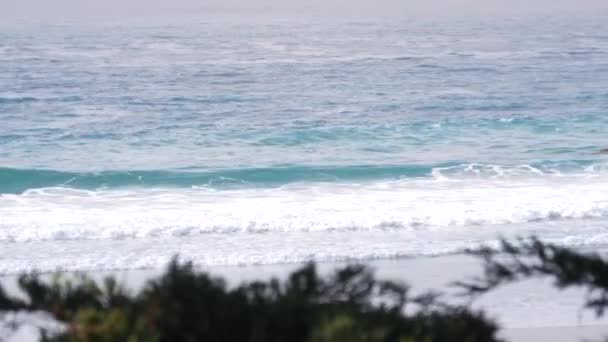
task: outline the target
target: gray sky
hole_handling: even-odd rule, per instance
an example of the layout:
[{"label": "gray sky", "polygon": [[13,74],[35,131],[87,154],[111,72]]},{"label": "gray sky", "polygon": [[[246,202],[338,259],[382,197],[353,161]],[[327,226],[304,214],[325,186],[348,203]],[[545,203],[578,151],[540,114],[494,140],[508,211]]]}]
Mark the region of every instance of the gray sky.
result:
[{"label": "gray sky", "polygon": [[0,21],[31,20],[59,22],[66,19],[113,18],[117,19],[128,18],[161,17],[167,15],[178,15],[203,16],[222,13],[226,14],[269,15],[303,16],[310,15],[353,16],[363,17],[380,15],[401,16],[507,15],[544,14],[576,14],[608,12],[608,0],[198,0],[43,0],[0,0]]}]

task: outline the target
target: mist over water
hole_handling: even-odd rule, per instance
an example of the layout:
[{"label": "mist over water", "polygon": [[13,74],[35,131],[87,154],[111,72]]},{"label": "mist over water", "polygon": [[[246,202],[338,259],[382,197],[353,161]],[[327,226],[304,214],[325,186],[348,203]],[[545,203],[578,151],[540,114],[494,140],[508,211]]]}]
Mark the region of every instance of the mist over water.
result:
[{"label": "mist over water", "polygon": [[508,2],[497,0],[380,0],[373,1],[361,0],[257,0],[253,1],[237,0],[176,0],[169,2],[158,0],[133,0],[129,1],[109,0],[101,2],[70,0],[56,0],[51,3],[34,0],[6,1],[2,3],[3,10],[0,14],[0,18],[4,23],[27,22],[43,22],[49,24],[61,24],[67,21],[81,21],[87,23],[98,21],[120,22],[144,20],[148,23],[156,23],[174,20],[181,23],[190,19],[201,20],[225,20],[229,17],[238,17],[238,21],[257,20],[285,20],[304,19],[308,21],[321,18],[336,21],[356,18],[362,20],[394,18],[402,21],[421,20],[426,21],[441,18],[467,18],[537,16],[570,16],[608,13],[608,4],[602,0],[513,0]]},{"label": "mist over water", "polygon": [[[438,20],[428,16],[415,21],[396,17],[339,18],[317,17],[312,6],[307,16],[283,17],[275,13],[298,8],[273,4],[256,16],[192,16],[180,21],[124,20],[108,14],[107,19],[88,24],[75,2],[72,14],[82,14],[77,20],[58,23],[48,18],[21,16],[29,25],[12,24],[0,33],[0,244],[6,254],[20,257],[0,259],[0,273],[11,273],[33,269],[126,269],[162,266],[176,252],[200,265],[243,265],[324,260],[361,260],[455,253],[480,243],[493,243],[498,236],[533,235],[570,246],[605,246],[608,211],[608,157],[598,151],[608,146],[608,54],[607,15],[586,13],[600,3],[579,9],[568,2],[556,3],[559,15],[521,16],[471,16],[473,12],[501,8],[489,6],[467,9],[453,2],[466,15]],[[108,6],[124,15],[138,8]],[[367,3],[353,4],[353,13],[366,9]],[[433,2],[412,12],[435,10]],[[228,4],[229,12],[246,7]],[[540,1],[531,8],[547,10]],[[14,13],[26,13],[13,4]]]}]

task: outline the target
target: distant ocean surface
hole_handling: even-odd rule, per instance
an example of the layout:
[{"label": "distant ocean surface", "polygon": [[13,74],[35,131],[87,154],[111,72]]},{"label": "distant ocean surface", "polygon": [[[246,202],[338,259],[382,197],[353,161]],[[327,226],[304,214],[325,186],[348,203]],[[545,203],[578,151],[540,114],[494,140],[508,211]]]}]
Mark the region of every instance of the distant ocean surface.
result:
[{"label": "distant ocean surface", "polygon": [[202,266],[258,264],[411,257],[457,253],[481,243],[494,244],[499,236],[536,236],[568,246],[602,247],[608,245],[608,156],[598,152],[608,146],[608,16],[476,19],[423,22],[407,20],[347,21],[272,21],[204,20],[170,24],[70,24],[3,28],[0,32],[0,251],[0,274],[25,271],[130,269],[160,267],[177,254]]}]

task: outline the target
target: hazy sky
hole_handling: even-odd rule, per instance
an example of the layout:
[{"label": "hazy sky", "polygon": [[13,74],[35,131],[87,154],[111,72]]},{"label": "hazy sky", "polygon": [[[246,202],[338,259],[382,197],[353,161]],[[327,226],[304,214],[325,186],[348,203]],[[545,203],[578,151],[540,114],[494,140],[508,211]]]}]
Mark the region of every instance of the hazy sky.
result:
[{"label": "hazy sky", "polygon": [[238,13],[254,15],[293,15],[302,16],[309,15],[356,16],[360,17],[381,15],[400,16],[498,15],[591,13],[608,12],[608,0],[198,0],[32,0],[0,0],[0,21],[24,20],[60,21],[67,19],[110,18],[132,18],[161,17],[167,15],[177,15],[204,16],[219,13]]}]

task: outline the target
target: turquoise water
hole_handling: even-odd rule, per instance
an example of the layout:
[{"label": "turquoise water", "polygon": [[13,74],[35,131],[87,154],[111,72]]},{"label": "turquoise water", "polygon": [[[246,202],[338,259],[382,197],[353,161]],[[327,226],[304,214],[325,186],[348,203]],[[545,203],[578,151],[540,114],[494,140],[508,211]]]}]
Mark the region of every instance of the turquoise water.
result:
[{"label": "turquoise water", "polygon": [[0,177],[5,181],[2,188],[4,193],[20,193],[32,189],[51,187],[58,187],[93,190],[97,189],[128,188],[158,188],[201,187],[221,190],[230,189],[275,187],[293,183],[336,182],[340,183],[357,182],[365,182],[381,180],[399,180],[448,177],[453,178],[501,179],[564,175],[570,173],[594,176],[597,168],[605,168],[605,165],[599,164],[597,160],[570,160],[566,162],[545,161],[530,164],[502,166],[498,165],[455,162],[432,165],[341,165],[333,166],[279,165],[271,167],[250,167],[201,171],[181,169],[150,171],[111,171],[85,172],[0,168]]},{"label": "turquoise water", "polygon": [[289,21],[205,20],[165,24],[82,24],[12,27],[0,31],[0,244],[24,258],[0,260],[0,272],[11,272],[25,269],[157,267],[177,252],[202,264],[244,264],[429,255],[457,252],[478,242],[492,243],[498,235],[539,235],[566,244],[604,244],[608,210],[608,156],[597,152],[608,145],[608,17],[468,19],[430,22],[394,21]]}]

